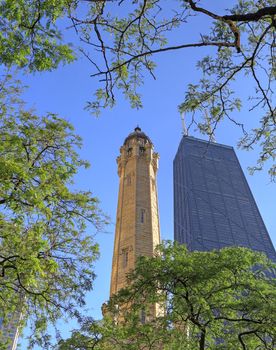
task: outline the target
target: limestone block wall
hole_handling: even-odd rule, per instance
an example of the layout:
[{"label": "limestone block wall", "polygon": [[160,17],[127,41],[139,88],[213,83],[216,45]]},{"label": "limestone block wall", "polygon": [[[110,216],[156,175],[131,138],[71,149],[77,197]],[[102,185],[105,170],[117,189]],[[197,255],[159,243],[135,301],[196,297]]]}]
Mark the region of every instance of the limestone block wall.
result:
[{"label": "limestone block wall", "polygon": [[133,269],[138,256],[152,256],[156,245],[160,243],[160,234],[157,191],[156,177],[158,166],[158,154],[153,152],[153,146],[147,136],[140,138],[138,133],[132,133],[133,137],[129,137],[120,150],[120,155],[117,159],[119,180],[120,178],[116,223],[111,282],[110,295],[117,293],[120,289],[126,287],[126,273]]}]

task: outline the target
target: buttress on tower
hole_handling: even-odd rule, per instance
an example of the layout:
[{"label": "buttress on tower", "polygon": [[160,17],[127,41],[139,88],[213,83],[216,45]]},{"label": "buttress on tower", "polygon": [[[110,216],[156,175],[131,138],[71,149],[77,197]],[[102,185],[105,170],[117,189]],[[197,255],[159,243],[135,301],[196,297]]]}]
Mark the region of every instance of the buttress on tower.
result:
[{"label": "buttress on tower", "polygon": [[136,128],[125,140],[123,145],[120,149],[120,155],[117,159],[119,180],[120,178],[116,223],[114,249],[112,267],[110,296],[114,295],[121,289],[127,286],[126,274],[135,268],[135,263],[138,256],[153,256],[155,247],[160,243],[160,233],[156,179],[159,155],[153,151],[153,145],[151,141],[139,127]]}]

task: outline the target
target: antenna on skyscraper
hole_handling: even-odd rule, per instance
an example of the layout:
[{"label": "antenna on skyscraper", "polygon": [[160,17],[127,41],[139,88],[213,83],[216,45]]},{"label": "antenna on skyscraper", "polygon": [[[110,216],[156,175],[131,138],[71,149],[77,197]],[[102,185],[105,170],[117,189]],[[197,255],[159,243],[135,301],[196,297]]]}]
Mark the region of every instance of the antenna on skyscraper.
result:
[{"label": "antenna on skyscraper", "polygon": [[182,129],[182,135],[187,136],[188,136],[188,131],[186,125],[184,116],[184,112],[181,112]]},{"label": "antenna on skyscraper", "polygon": [[207,109],[204,110],[205,114],[205,118],[207,123],[208,129],[208,131],[207,131],[210,138],[210,141],[216,143],[215,135],[214,133],[214,129],[212,129],[211,122],[211,118],[209,117]]}]

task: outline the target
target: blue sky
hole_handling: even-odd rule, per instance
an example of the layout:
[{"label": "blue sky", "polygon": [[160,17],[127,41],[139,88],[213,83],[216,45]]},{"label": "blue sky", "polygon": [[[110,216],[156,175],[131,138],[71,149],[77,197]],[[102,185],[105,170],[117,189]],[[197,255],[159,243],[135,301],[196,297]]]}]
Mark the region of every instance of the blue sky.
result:
[{"label": "blue sky", "polygon": [[[146,75],[144,85],[141,89],[144,106],[140,111],[131,109],[128,103],[120,96],[116,107],[111,110],[105,110],[99,118],[94,117],[84,110],[85,102],[90,99],[93,93],[98,86],[98,81],[89,77],[92,72],[92,68],[86,59],[82,57],[75,63],[60,68],[53,72],[42,73],[23,77],[24,81],[29,87],[24,96],[29,106],[34,108],[41,114],[50,111],[64,117],[73,124],[77,132],[83,139],[82,157],[91,163],[91,168],[80,172],[76,178],[76,187],[83,189],[90,189],[101,200],[101,209],[111,217],[111,224],[105,228],[105,232],[97,233],[95,238],[100,245],[101,258],[96,262],[96,272],[97,276],[94,289],[87,297],[87,303],[88,313],[95,318],[101,318],[100,308],[103,302],[108,299],[113,248],[114,230],[118,190],[118,182],[116,158],[119,154],[119,149],[125,138],[134,128],[138,124],[151,139],[160,157],[158,177],[158,187],[161,233],[163,239],[173,239],[173,197],[172,164],[182,133],[180,116],[177,107],[183,100],[186,87],[190,83],[195,83],[200,75],[196,68],[196,61],[204,52],[201,48],[187,51],[172,52],[156,56],[158,64],[156,71],[156,81]],[[265,171],[257,173],[253,176],[248,175],[247,167],[254,164],[257,156],[257,151],[245,152],[235,148],[239,159],[260,211],[275,246],[276,243],[276,230],[275,209],[276,187],[270,181],[269,177]],[[236,126],[225,122],[218,129],[216,135],[217,142],[229,145],[236,146],[240,133]],[[235,117],[244,121],[249,125],[255,126],[259,116],[258,111],[250,114],[245,107],[240,113],[235,113]],[[246,96],[251,83],[242,78],[236,86],[241,97]],[[62,333],[66,335],[73,326],[70,322],[66,325],[61,325]],[[200,31],[199,23],[194,23],[191,30]],[[26,349],[26,342],[22,340],[22,349]],[[198,136],[197,132],[191,135]]]}]

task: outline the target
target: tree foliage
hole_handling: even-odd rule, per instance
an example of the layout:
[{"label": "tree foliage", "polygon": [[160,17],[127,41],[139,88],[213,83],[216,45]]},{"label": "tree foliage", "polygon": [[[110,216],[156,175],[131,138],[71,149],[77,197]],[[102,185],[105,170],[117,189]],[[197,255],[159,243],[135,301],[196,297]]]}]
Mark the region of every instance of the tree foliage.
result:
[{"label": "tree foliage", "polygon": [[[97,113],[101,107],[111,106],[116,102],[117,89],[122,91],[133,107],[141,108],[142,104],[139,87],[144,81],[144,75],[146,71],[155,78],[154,69],[156,65],[155,56],[161,53],[192,48],[208,47],[209,53],[196,64],[202,73],[199,83],[189,83],[184,100],[179,106],[180,112],[191,113],[191,121],[188,130],[194,126],[211,138],[222,119],[227,119],[240,127],[243,133],[239,143],[240,147],[248,150],[259,144],[261,150],[256,166],[252,167],[252,171],[261,169],[267,160],[274,160],[276,146],[275,125],[276,117],[274,92],[275,88],[275,47],[276,9],[274,0],[260,1],[234,1],[233,7],[220,14],[215,10],[209,10],[206,4],[201,5],[201,1],[186,0],[174,1],[169,4],[161,0],[142,0],[129,3],[125,1],[117,1],[117,10],[105,0],[92,5],[92,12],[85,18],[71,18],[81,33],[82,40],[102,55],[101,60],[87,49],[85,53],[96,68],[94,76],[100,77],[104,85],[96,91],[96,100],[87,106]],[[260,114],[260,118],[254,129],[248,130],[236,116],[242,105],[241,93],[234,81],[246,78],[249,86],[248,93],[248,113],[256,109]],[[205,28],[202,27],[200,36],[184,35],[196,16],[206,23]],[[180,37],[193,37],[175,44],[174,33]],[[272,180],[275,176],[275,163],[269,170]],[[187,70],[188,61],[182,68]]]},{"label": "tree foliage", "polygon": [[[155,79],[156,56],[161,53],[178,50],[204,48],[209,49],[209,54],[196,63],[202,74],[200,81],[189,85],[178,110],[191,114],[191,122],[187,130],[194,126],[211,138],[222,119],[229,120],[242,129],[242,135],[239,144],[244,150],[260,145],[260,156],[252,171],[261,169],[268,160],[275,159],[276,140],[275,129],[275,50],[275,25],[276,8],[273,0],[238,0],[222,14],[202,1],[184,0],[167,1],[163,0],[89,0],[1,0],[0,5],[0,64],[10,69],[15,66],[30,72],[56,69],[60,64],[72,62],[77,56],[77,46],[95,70],[93,74],[103,85],[96,91],[95,100],[88,103],[87,108],[98,114],[101,108],[114,106],[120,90],[135,108],[140,108],[142,104],[139,88],[143,83],[146,71]],[[97,248],[90,236],[85,233],[85,221],[97,224],[101,217],[95,200],[89,192],[73,192],[71,182],[79,167],[87,165],[79,157],[75,149],[80,146],[80,140],[74,133],[69,123],[51,113],[42,117],[26,109],[17,97],[18,87],[2,80],[0,90],[0,128],[1,132],[0,157],[0,235],[1,239],[0,278],[1,287],[0,308],[0,317],[6,318],[7,313],[12,312],[20,307],[25,314],[32,315],[37,337],[46,326],[47,321],[54,322],[62,313],[75,312],[74,306],[83,304],[85,291],[90,290],[94,276],[92,263],[97,255]],[[245,78],[248,82],[248,110],[260,112],[260,118],[254,129],[249,130],[234,116],[243,104],[235,82]],[[263,338],[263,333],[271,330],[262,318],[260,328],[250,330],[253,332],[232,341],[243,347],[244,338],[270,346],[264,342],[272,339],[272,335]],[[188,38],[184,35],[196,16],[206,24],[198,38],[192,35],[191,41],[175,42],[175,38]],[[208,335],[204,341],[211,342],[225,323],[212,318],[208,326]],[[73,30],[77,37],[74,47],[66,41],[67,30]],[[193,329],[197,337],[202,337],[202,329],[188,318],[189,329]],[[171,329],[164,325],[164,335],[175,331],[185,343],[175,328]],[[253,281],[261,279],[269,287],[269,283],[264,277],[250,275]],[[123,328],[119,333],[124,340],[130,331]],[[273,163],[269,174],[275,180],[276,169]],[[175,322],[175,315],[169,313],[166,322]],[[229,340],[236,330],[234,326],[227,334]],[[261,315],[267,310],[256,304]],[[241,292],[237,300],[245,301]],[[134,314],[130,319],[138,325]],[[243,312],[238,308],[237,318]],[[247,321],[242,320],[238,324],[245,325]],[[161,329],[159,323],[154,334]],[[45,336],[45,345],[49,339]],[[243,253],[249,258],[249,253]]]},{"label": "tree foliage", "polygon": [[[184,95],[184,100],[179,106],[180,112],[192,114],[189,129],[194,126],[211,138],[222,119],[227,119],[240,127],[242,132],[239,146],[247,150],[259,145],[260,153],[256,165],[251,168],[252,172],[261,169],[268,160],[275,160],[276,137],[275,132],[275,103],[272,98],[275,87],[275,45],[276,9],[274,0],[234,0],[227,6],[233,6],[221,13],[214,4],[205,4],[200,0],[175,0],[170,2],[162,0],[113,0],[69,0],[64,1],[48,0],[22,0],[18,1],[2,0],[0,8],[1,17],[0,26],[2,32],[0,39],[0,62],[8,66],[15,65],[35,71],[56,68],[60,62],[71,62],[76,54],[77,45],[94,69],[92,76],[99,78],[103,85],[97,89],[94,100],[88,103],[87,108],[98,114],[101,108],[112,107],[116,102],[118,91],[122,92],[134,108],[140,108],[142,104],[139,88],[145,80],[144,76],[147,71],[155,79],[156,54],[179,50],[205,48],[209,51],[196,65],[202,72],[200,82],[190,82]],[[249,87],[247,94],[248,119],[251,111],[256,110],[260,117],[253,129],[249,131],[236,115],[242,106],[241,91],[235,81],[246,79]],[[73,30],[77,37],[74,50],[63,39],[67,29]],[[201,35],[192,34],[189,30],[197,17],[202,24]],[[271,178],[275,180],[276,164],[272,164],[269,171]],[[183,71],[187,69],[188,61],[183,67]]]},{"label": "tree foliage", "polygon": [[[117,296],[111,299],[108,307],[109,313],[104,321],[97,323],[87,320],[80,331],[74,332],[70,340],[61,342],[59,349],[85,350],[92,349],[159,349],[162,343],[162,349],[172,350],[177,349],[224,349],[233,350],[272,349],[276,346],[275,293],[275,265],[263,255],[245,248],[225,248],[218,251],[206,252],[188,252],[185,246],[167,242],[159,247],[154,258],[142,257],[138,259],[136,268],[129,276],[129,287],[119,292]],[[162,306],[165,312],[155,319],[149,316],[152,303],[157,303]],[[145,311],[148,316],[145,325],[140,322],[141,309]],[[118,318],[122,320],[117,323]]]},{"label": "tree foliage", "polygon": [[20,0],[16,1],[10,0],[0,1],[0,12],[1,16],[0,25],[0,63],[8,67],[15,65],[21,68],[26,68],[31,71],[42,71],[55,69],[61,62],[66,63],[73,62],[75,55],[69,44],[64,44],[62,40],[62,35],[60,30],[57,25],[57,20],[68,14],[71,8],[73,9],[78,1],[53,0],[39,1],[27,0]]},{"label": "tree foliage", "polygon": [[[93,230],[100,228],[104,218],[98,208],[98,200],[89,192],[74,190],[73,179],[78,170],[89,165],[79,157],[77,150],[81,145],[81,140],[68,122],[51,113],[42,117],[26,109],[17,95],[21,89],[7,77],[0,91],[0,214],[0,318],[7,322],[14,312],[22,312],[25,320],[29,319],[33,328],[32,340],[40,342],[46,350],[49,339],[45,332],[49,323],[54,324],[59,317],[77,316],[77,308],[84,305],[85,292],[91,290],[94,278],[93,263],[98,255],[98,247],[93,238]],[[90,232],[86,232],[87,223],[91,223]]]}]

